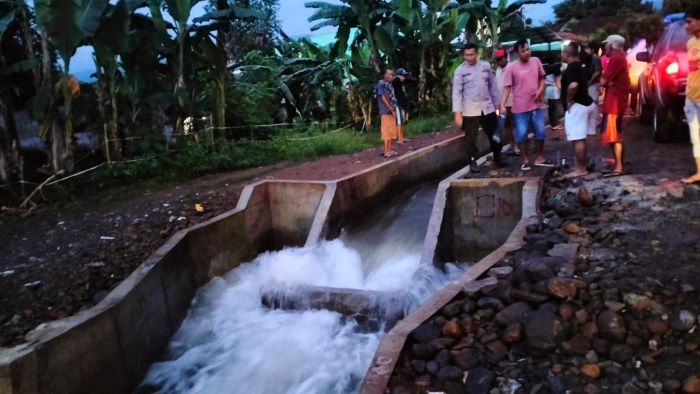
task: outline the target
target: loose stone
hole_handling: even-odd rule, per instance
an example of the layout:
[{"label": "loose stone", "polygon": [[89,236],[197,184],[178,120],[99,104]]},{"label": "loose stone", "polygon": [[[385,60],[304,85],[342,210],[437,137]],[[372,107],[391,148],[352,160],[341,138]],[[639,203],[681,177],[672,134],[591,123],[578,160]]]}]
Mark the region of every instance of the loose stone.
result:
[{"label": "loose stone", "polygon": [[599,366],[595,364],[589,364],[591,363],[587,364],[584,364],[581,368],[581,373],[585,376],[592,379],[596,379],[600,377],[600,375],[601,371]]}]

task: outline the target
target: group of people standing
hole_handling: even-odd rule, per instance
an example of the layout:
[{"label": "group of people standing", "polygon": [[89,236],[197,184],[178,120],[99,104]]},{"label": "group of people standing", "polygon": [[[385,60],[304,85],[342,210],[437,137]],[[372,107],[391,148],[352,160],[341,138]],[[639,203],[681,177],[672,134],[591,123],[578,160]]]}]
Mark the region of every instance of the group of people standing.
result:
[{"label": "group of people standing", "polygon": [[[464,62],[457,70],[454,77],[452,96],[455,124],[463,130],[467,139],[467,155],[473,171],[478,171],[475,161],[477,152],[476,141],[479,124],[489,138],[495,164],[501,167],[506,165],[501,153],[501,143],[511,139],[518,147],[512,150],[519,153],[522,158],[520,169],[528,172],[534,166],[551,167],[556,164],[544,157],[544,144],[547,132],[545,117],[546,106],[555,106],[558,99],[565,112],[564,120],[567,140],[572,142],[576,157],[576,168],[567,175],[573,178],[588,174],[587,136],[596,134],[600,123],[603,143],[610,144],[613,153],[614,165],[607,172],[609,176],[621,175],[623,171],[621,121],[626,107],[630,84],[624,50],[624,38],[613,34],[604,41],[609,61],[603,72],[600,60],[593,49],[588,49],[587,64],[580,61],[585,49],[581,44],[573,42],[566,44],[562,51],[562,60],[565,66],[561,79],[561,91],[560,95],[545,94],[545,72],[541,61],[532,55],[527,40],[518,40],[512,48],[518,59],[509,63],[505,50],[499,49],[495,51],[496,71],[492,70],[489,63],[478,59],[478,46],[468,43],[464,50]],[[505,118],[505,125],[513,124],[512,133],[501,130],[496,120],[498,115]],[[603,117],[599,123],[599,90],[601,86],[606,90],[602,107]],[[533,159],[529,154],[529,138],[534,139],[535,150]],[[552,125],[556,124],[555,119],[550,119]]]},{"label": "group of people standing", "polygon": [[[510,63],[505,49],[497,49],[494,53],[496,66],[495,71],[488,62],[479,59],[479,47],[471,42],[465,45],[463,54],[464,60],[454,74],[452,90],[452,108],[455,124],[465,132],[468,161],[473,172],[480,171],[476,162],[478,129],[482,129],[488,138],[495,165],[502,167],[508,166],[502,153],[504,144],[511,143],[510,153],[522,156],[520,170],[529,171],[533,166],[552,167],[556,164],[544,157],[544,145],[546,136],[545,111],[560,102],[564,112],[564,127],[567,140],[572,143],[576,161],[575,167],[566,177],[578,177],[587,175],[590,168],[587,152],[587,137],[600,133],[602,143],[609,145],[612,153],[611,166],[602,170],[605,177],[624,175],[622,122],[627,106],[630,90],[629,69],[624,48],[626,39],[619,35],[610,35],[603,42],[604,58],[598,57],[598,47],[574,42],[565,43],[561,51],[562,69],[559,97],[545,92],[545,72],[541,61],[532,55],[527,40],[519,40],[512,46],[516,59]],[[685,14],[686,29],[691,37],[687,45],[689,69],[686,91],[685,111],[689,127],[696,167],[694,175],[681,179],[685,183],[700,183],[700,5],[692,5]],[[403,69],[387,69],[375,92],[381,118],[381,137],[384,143],[384,157],[392,157],[398,154],[392,149],[392,141],[405,142],[404,127],[408,102],[403,82],[408,73]],[[532,137],[535,147],[534,158],[530,157],[529,146]],[[556,119],[550,119],[550,126],[556,125]],[[555,116],[556,111],[550,111],[550,118]],[[547,85],[554,85],[552,80]]]}]

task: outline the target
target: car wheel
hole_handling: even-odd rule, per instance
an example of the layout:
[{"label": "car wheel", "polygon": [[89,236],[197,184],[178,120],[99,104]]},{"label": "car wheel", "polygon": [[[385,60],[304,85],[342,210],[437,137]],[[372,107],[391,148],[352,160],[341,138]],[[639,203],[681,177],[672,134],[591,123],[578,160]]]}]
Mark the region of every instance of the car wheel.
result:
[{"label": "car wheel", "polygon": [[648,125],[652,124],[653,120],[653,112],[654,110],[652,106],[644,103],[640,99],[639,110],[639,123],[643,125]]},{"label": "car wheel", "polygon": [[670,138],[671,120],[669,116],[669,109],[662,107],[654,108],[652,120],[652,128],[653,138],[655,142],[661,143],[668,142]]}]

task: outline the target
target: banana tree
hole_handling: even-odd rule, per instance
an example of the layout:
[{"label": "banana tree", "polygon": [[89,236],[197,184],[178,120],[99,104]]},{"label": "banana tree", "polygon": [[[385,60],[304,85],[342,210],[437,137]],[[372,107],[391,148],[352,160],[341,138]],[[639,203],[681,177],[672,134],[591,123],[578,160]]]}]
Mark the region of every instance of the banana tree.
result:
[{"label": "banana tree", "polygon": [[449,53],[450,42],[460,34],[467,24],[471,16],[470,11],[477,8],[477,4],[466,5],[458,9],[453,6],[450,0],[398,0],[397,15],[403,19],[402,29],[407,33],[413,33],[420,39],[419,88],[419,100],[429,100],[427,93],[427,75],[431,70],[434,75],[438,74],[435,69],[436,62],[434,57],[438,57],[437,64],[444,65],[446,61],[445,56]]},{"label": "banana tree", "polygon": [[[485,26],[485,34],[481,38],[482,42],[488,43],[488,49],[498,48],[500,45],[500,40],[501,32],[511,24],[519,21],[522,17],[522,7],[529,4],[544,4],[547,0],[517,0],[509,4],[509,0],[499,0],[497,7],[491,7],[489,2],[484,4],[480,9],[481,18],[480,22]],[[467,2],[461,6],[467,6]]]},{"label": "banana tree", "polygon": [[108,159],[121,160],[123,154],[118,121],[119,117],[118,96],[120,87],[119,80],[120,79],[118,57],[126,53],[129,47],[129,37],[130,13],[139,6],[135,1],[120,0],[114,5],[109,5],[98,30],[96,32],[92,41],[97,81],[95,88],[98,99],[98,108],[101,116],[104,121],[104,127],[107,138],[104,145]]},{"label": "banana tree", "polygon": [[323,20],[310,28],[314,31],[326,26],[334,26],[338,28],[336,35],[336,43],[332,49],[332,56],[342,56],[347,50],[347,42],[352,28],[357,28],[361,31],[355,38],[355,44],[364,40],[369,44],[371,55],[369,60],[372,67],[377,73],[381,72],[382,62],[380,51],[386,54],[391,53],[395,47],[395,42],[389,30],[381,23],[386,21],[393,11],[391,5],[371,0],[342,0],[343,5],[334,4],[318,1],[304,3],[306,7],[318,9],[307,21],[311,22]]},{"label": "banana tree", "polygon": [[16,64],[7,64],[13,61],[7,58],[12,53],[6,53],[16,48],[9,48],[7,44],[15,44],[14,40],[4,41],[3,37],[11,25],[16,20],[17,14],[17,9],[11,6],[1,11],[2,15],[0,18],[0,106],[4,119],[4,127],[0,127],[0,180],[4,182],[9,182],[11,177],[11,169],[18,164],[19,158],[19,139],[16,130],[16,126],[13,115],[14,91],[16,85],[8,78],[12,72],[12,67],[16,68]]},{"label": "banana tree", "polygon": [[[101,18],[110,0],[36,0],[35,5],[36,20],[43,31],[44,36],[51,42],[63,61],[62,74],[59,84],[63,99],[64,112],[63,133],[63,140],[62,145],[57,145],[55,140],[60,135],[53,115],[47,115],[42,126],[45,135],[48,128],[52,129],[52,138],[53,146],[61,149],[52,150],[53,157],[51,161],[54,173],[59,173],[63,171],[71,171],[73,167],[73,150],[72,93],[70,87],[70,68],[71,58],[75,53],[76,49],[85,41],[92,38],[99,27]],[[50,81],[44,81],[44,97],[49,97],[50,109],[55,103],[55,98]],[[44,43],[44,53],[48,50]]]},{"label": "banana tree", "polygon": [[[195,48],[194,52],[199,58],[198,67],[207,70],[207,76],[215,97],[213,116],[213,124],[222,131],[226,125],[226,104],[227,90],[230,78],[230,73],[227,67],[227,54],[224,48],[225,40],[224,36],[233,20],[237,18],[258,19],[265,17],[261,12],[248,8],[227,5],[229,3],[218,1],[217,6],[218,10],[192,20],[196,25]],[[217,31],[215,36],[210,33]]]},{"label": "banana tree", "polygon": [[295,41],[282,33],[285,40],[279,47],[279,53],[283,53],[282,62],[281,78],[294,95],[300,111],[303,115],[310,115],[323,118],[331,113],[331,101],[346,93],[343,87],[343,83],[347,78],[350,66],[350,62],[347,56],[335,57],[328,48],[323,48],[304,38]]}]

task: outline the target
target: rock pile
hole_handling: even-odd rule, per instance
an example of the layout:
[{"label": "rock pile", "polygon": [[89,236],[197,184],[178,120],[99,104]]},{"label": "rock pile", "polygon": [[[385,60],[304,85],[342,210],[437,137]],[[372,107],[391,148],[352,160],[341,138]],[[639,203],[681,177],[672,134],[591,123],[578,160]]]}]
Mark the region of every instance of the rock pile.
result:
[{"label": "rock pile", "polygon": [[408,338],[390,383],[391,393],[437,392],[456,393],[700,393],[700,338],[696,328],[699,318],[698,297],[693,286],[681,282],[665,283],[639,273],[635,254],[625,247],[627,238],[634,236],[633,231],[617,226],[617,218],[628,208],[601,195],[592,195],[588,190],[562,189],[550,184],[546,189],[546,211],[540,223],[529,227],[524,248],[510,254],[483,277],[467,286],[462,293],[414,331]]}]

